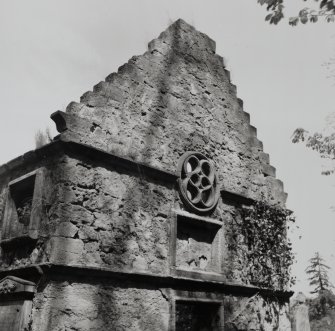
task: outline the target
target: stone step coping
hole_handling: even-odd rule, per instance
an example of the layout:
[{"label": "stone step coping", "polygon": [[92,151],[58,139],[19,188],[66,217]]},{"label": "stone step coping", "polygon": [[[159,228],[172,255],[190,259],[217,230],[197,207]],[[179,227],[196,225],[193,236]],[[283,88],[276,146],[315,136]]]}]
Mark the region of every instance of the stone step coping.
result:
[{"label": "stone step coping", "polygon": [[193,278],[184,276],[162,275],[144,272],[136,272],[95,266],[71,265],[45,263],[11,269],[0,269],[0,279],[10,275],[18,277],[23,277],[30,280],[37,281],[43,276],[52,280],[57,279],[64,278],[64,280],[74,277],[81,278],[83,282],[89,279],[96,281],[97,278],[106,279],[116,279],[141,283],[145,283],[151,286],[155,284],[159,287],[168,287],[166,288],[183,287],[192,290],[198,290],[210,292],[213,291],[219,291],[227,294],[231,294],[239,296],[251,296],[257,293],[265,297],[275,298],[287,302],[294,293],[293,291],[274,290],[260,287],[229,282],[223,279],[221,281],[217,280],[207,280],[203,278]]}]

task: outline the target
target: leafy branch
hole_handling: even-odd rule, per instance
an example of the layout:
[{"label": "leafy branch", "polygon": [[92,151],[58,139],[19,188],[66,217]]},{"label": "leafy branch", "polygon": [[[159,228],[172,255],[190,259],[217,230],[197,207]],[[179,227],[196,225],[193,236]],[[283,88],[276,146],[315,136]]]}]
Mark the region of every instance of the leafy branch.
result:
[{"label": "leafy branch", "polygon": [[[319,153],[321,158],[327,158],[325,159],[335,160],[335,133],[325,136],[322,134],[317,132],[311,135],[307,130],[301,128],[297,128],[294,132],[292,136],[292,142],[297,143],[301,142],[305,144],[309,148]],[[322,172],[323,175],[329,175],[335,172],[335,169],[329,169]]]},{"label": "leafy branch", "polygon": [[[319,3],[319,9],[312,9],[308,7],[301,9],[297,15],[289,18],[289,24],[292,26],[296,26],[299,22],[303,24],[310,22],[314,23],[318,22],[319,17],[324,17],[327,22],[335,22],[335,0],[314,0]],[[284,17],[284,0],[258,0],[259,5],[265,5],[268,12],[270,12],[265,18],[266,21],[269,21],[270,24],[278,24]],[[302,0],[305,2],[308,0]]]}]

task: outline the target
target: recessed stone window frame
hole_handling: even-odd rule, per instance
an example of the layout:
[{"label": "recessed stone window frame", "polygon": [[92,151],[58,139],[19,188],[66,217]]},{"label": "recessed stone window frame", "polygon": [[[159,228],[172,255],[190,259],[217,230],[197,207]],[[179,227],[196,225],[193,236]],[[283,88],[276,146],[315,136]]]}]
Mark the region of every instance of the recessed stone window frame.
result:
[{"label": "recessed stone window frame", "polygon": [[[222,272],[223,256],[223,222],[214,218],[204,217],[181,210],[173,210],[173,217],[171,218],[170,253],[170,269],[171,275],[208,280],[216,280],[221,281],[223,278]],[[206,261],[211,264],[209,270],[205,268],[185,268],[181,262],[178,242],[182,236],[181,231],[187,227],[192,234],[193,229],[195,234],[199,231],[202,237],[212,238],[210,244],[210,260]],[[201,251],[199,251],[199,258],[203,255]],[[207,241],[206,245],[208,251],[208,239]]]},{"label": "recessed stone window frame", "polygon": [[35,283],[13,276],[8,276],[0,280],[0,330],[22,331],[27,330],[29,325],[32,307],[32,301],[36,288]]},{"label": "recessed stone window frame", "polygon": [[4,246],[17,243],[19,244],[23,244],[27,241],[36,240],[38,237],[38,233],[43,213],[43,199],[44,171],[43,167],[28,173],[9,182],[7,189],[6,204],[2,222],[1,233],[1,246]]},{"label": "recessed stone window frame", "polygon": [[[208,328],[208,330],[215,331],[224,331],[224,305],[223,294],[213,293],[209,293],[186,291],[172,290],[169,296],[170,298],[170,312],[169,331],[182,331],[178,327],[178,311],[183,305],[188,306],[186,305],[198,306],[199,308],[204,307],[208,311],[212,310],[215,315],[217,319],[215,328]],[[207,323],[210,323],[209,319]]]}]

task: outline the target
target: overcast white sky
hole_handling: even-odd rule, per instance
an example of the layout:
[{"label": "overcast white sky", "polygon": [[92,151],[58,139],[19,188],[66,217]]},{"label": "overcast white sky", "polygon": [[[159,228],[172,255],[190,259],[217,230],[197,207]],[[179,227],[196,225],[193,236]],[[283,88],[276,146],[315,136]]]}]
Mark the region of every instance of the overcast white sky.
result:
[{"label": "overcast white sky", "polygon": [[[265,9],[257,5],[256,0],[140,0],[135,1],[125,0],[78,0],[36,1],[0,0],[0,164],[34,148],[34,133],[49,126],[57,134],[48,115],[57,110],[63,110],[71,100],[78,101],[80,96],[133,56],[145,52],[149,41],[155,38],[174,20],[182,18],[215,40],[217,44],[217,53],[224,57],[233,81],[237,85],[238,96],[244,100],[244,109],[251,114],[251,123],[258,128],[258,137],[263,141],[265,152],[270,154],[271,162],[277,169],[277,177],[284,181],[285,189],[289,194],[287,206],[295,212],[300,228],[293,237],[298,263],[294,269],[299,281],[293,290],[309,291],[304,271],[308,260],[316,250],[323,255],[331,267],[335,270],[335,215],[330,208],[334,204],[335,182],[333,177],[320,176],[321,164],[317,155],[301,146],[292,144],[290,138],[295,128],[302,127],[312,131],[323,129],[327,115],[335,111],[334,100],[335,79],[326,79],[328,72],[321,64],[335,55],[335,25],[323,23],[292,28],[284,22],[278,26],[270,26],[264,22]],[[307,3],[300,0],[290,0],[289,14],[294,14]]]}]

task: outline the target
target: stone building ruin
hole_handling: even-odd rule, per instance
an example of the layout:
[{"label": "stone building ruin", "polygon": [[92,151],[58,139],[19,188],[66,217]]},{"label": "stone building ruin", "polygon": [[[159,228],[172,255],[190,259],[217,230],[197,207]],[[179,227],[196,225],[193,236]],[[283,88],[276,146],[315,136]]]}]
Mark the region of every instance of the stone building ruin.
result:
[{"label": "stone building ruin", "polygon": [[275,168],[271,166],[253,127],[226,69],[221,56],[215,54],[215,41],[179,19],[148,45],[148,51],[140,56],[134,56],[124,65],[82,96],[80,102],[71,102],[65,112],[57,111],[51,115],[59,133],[52,143],[25,154],[0,167],[0,225],[1,233],[0,330],[60,331],[71,330],[81,331],[114,330],[120,331],[243,330],[290,330],[288,303],[291,292],[286,288],[267,288],[253,283],[245,271],[249,262],[238,251],[244,244],[240,234],[235,232],[234,224],[240,220],[240,207],[261,200],[270,205],[284,206],[286,198],[281,181],[275,178]]}]

